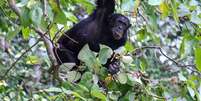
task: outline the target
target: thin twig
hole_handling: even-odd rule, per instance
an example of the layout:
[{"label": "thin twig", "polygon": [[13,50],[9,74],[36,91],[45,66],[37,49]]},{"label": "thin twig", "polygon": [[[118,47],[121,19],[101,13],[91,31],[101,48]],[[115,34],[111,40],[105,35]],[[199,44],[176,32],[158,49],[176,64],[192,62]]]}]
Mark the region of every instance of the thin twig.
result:
[{"label": "thin twig", "polygon": [[37,32],[41,37],[46,47],[46,48],[48,55],[49,58],[53,66],[57,66],[58,65],[57,60],[54,54],[53,50],[53,46],[50,40],[50,39],[47,38],[46,33],[48,32],[44,32],[39,28],[34,28],[35,32]]},{"label": "thin twig", "polygon": [[60,79],[58,73],[58,69],[59,67],[56,56],[55,55],[53,50],[54,44],[53,45],[50,39],[49,41],[49,39],[45,37],[47,32],[45,33],[39,28],[35,28],[34,30],[41,36],[44,43],[45,44],[48,55],[49,58],[52,64],[53,65],[49,68],[52,68],[54,70],[53,77],[54,81],[56,82],[55,78],[56,79],[60,81]]},{"label": "thin twig", "polygon": [[147,94],[152,97],[159,99],[164,99],[162,100],[166,101],[168,100],[164,97],[159,96],[154,94],[150,92],[145,88],[144,88]]},{"label": "thin twig", "polygon": [[[158,49],[162,55],[164,56],[169,60],[176,64],[178,67],[182,67],[182,68],[185,67],[193,72],[197,73],[199,75],[201,76],[201,73],[199,71],[198,72],[195,65],[186,65],[184,64],[185,65],[179,63],[165,54],[162,50],[162,48],[160,46],[143,46],[144,47],[138,48],[133,51],[132,53],[135,53],[135,51],[137,51],[137,50],[142,50],[142,49]],[[194,69],[192,69],[193,67]],[[196,69],[196,70],[195,69]]]},{"label": "thin twig", "polygon": [[158,96],[153,94],[148,94],[149,96],[159,99],[164,99],[162,100],[167,101],[165,97]]},{"label": "thin twig", "polygon": [[39,38],[39,41],[38,39],[36,43],[35,43],[29,48],[23,52],[20,56],[21,57],[18,57],[16,61],[13,63],[12,64],[9,68],[5,73],[3,76],[4,79],[13,67],[14,68],[17,62],[27,53],[41,41]]},{"label": "thin twig", "polygon": [[142,15],[138,9],[138,13],[140,17],[141,16],[146,23],[147,25],[148,23],[147,19],[143,16],[143,13]]},{"label": "thin twig", "polygon": [[77,44],[79,44],[79,42],[78,42],[69,36],[65,33],[63,35],[72,41]]},{"label": "thin twig", "polygon": [[[32,29],[41,36],[42,36],[46,39],[50,41],[51,41],[50,37],[49,37],[45,35],[50,32],[49,31],[48,29],[46,32],[43,32],[40,28],[36,28],[32,27],[30,28]],[[47,29],[49,26],[48,24]]]},{"label": "thin twig", "polygon": [[59,32],[58,30],[52,40],[53,42],[57,36],[60,32],[63,32],[61,31],[65,28],[63,26],[60,30],[59,28]]}]

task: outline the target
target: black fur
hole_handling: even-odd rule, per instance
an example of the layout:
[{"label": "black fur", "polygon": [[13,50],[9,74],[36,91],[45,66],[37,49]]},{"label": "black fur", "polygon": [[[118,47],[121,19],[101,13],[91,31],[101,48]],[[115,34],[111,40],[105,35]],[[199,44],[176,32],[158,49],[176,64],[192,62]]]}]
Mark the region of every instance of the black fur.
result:
[{"label": "black fur", "polygon": [[[96,5],[97,3],[97,6],[93,13],[88,17],[77,24],[69,30],[63,35],[62,35],[58,41],[59,46],[56,50],[54,48],[56,56],[59,63],[60,64],[67,62],[74,62],[78,65],[79,65],[79,61],[77,57],[78,54],[81,49],[85,44],[89,44],[90,49],[97,52],[99,51],[99,44],[104,44],[112,48],[113,50],[118,48],[119,47],[124,45],[127,39],[127,30],[130,25],[128,18],[120,14],[114,14],[115,2],[115,0],[97,0]],[[123,22],[120,22],[122,26],[126,25],[125,26],[125,27],[126,28],[122,27],[123,34],[122,37],[118,40],[114,38],[112,29],[115,27],[119,27],[118,24],[119,22],[115,21],[118,19],[123,19]],[[117,31],[115,31],[115,33],[120,33]],[[117,26],[114,25],[117,24]]]}]

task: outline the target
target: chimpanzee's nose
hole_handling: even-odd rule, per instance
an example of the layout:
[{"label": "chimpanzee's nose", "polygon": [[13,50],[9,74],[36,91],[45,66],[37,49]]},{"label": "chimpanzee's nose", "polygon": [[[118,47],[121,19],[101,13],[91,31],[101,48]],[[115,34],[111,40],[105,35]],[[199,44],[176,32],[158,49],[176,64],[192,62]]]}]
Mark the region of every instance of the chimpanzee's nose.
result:
[{"label": "chimpanzee's nose", "polygon": [[121,30],[124,28],[121,26],[119,26],[118,29]]}]

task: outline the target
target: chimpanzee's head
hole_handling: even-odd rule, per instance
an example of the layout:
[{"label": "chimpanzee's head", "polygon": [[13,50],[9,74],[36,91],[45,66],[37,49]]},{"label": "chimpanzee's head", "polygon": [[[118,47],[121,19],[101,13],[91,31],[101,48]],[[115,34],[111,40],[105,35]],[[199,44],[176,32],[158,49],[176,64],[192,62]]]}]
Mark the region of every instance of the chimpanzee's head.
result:
[{"label": "chimpanzee's head", "polygon": [[128,29],[131,25],[129,19],[125,16],[121,14],[111,14],[113,15],[109,16],[108,21],[109,19],[109,25],[111,32],[112,30],[113,35],[112,35],[115,40],[118,40],[122,38],[124,34],[126,34]]}]

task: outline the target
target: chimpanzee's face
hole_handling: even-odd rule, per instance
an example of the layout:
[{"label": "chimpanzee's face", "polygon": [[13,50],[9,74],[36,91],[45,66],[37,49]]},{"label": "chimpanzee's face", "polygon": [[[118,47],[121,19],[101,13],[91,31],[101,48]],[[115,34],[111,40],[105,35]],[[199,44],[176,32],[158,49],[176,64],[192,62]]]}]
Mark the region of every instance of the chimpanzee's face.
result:
[{"label": "chimpanzee's face", "polygon": [[115,14],[111,15],[111,16],[109,20],[110,30],[111,28],[113,38],[116,40],[118,40],[122,38],[125,33],[126,33],[128,29],[131,25],[130,22],[128,18],[120,14]]}]

